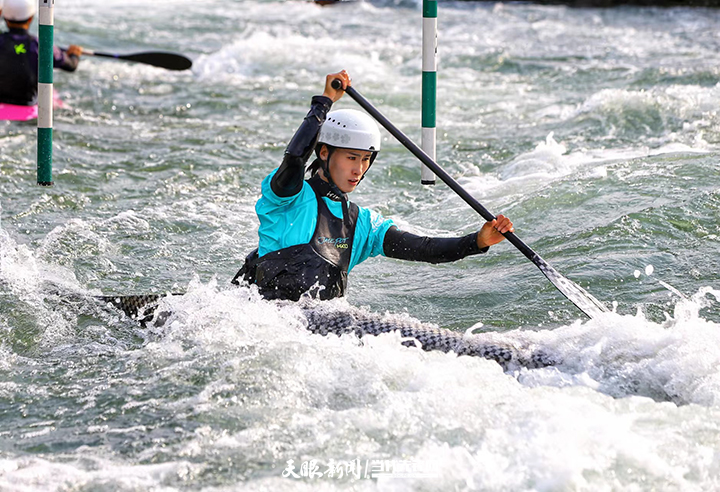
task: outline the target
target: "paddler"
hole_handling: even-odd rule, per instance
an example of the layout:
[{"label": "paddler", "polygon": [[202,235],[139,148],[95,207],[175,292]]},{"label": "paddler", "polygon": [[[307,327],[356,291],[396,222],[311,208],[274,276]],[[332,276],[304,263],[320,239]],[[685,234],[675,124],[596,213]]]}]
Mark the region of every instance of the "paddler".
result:
[{"label": "paddler", "polygon": [[[38,82],[38,39],[31,35],[28,31],[37,10],[37,0],[3,0],[2,13],[9,31],[0,34],[0,102],[10,104],[29,106],[36,103]],[[82,53],[82,47],[72,44],[66,51],[54,46],[54,67],[71,72],[76,70]]]},{"label": "paddler", "polygon": [[[235,285],[242,281],[257,285],[260,293],[267,299],[297,300],[304,294],[325,300],[346,295],[347,275],[355,266],[370,257],[381,255],[399,259],[437,263],[455,261],[471,255],[485,253],[489,247],[504,240],[502,233],[514,231],[512,222],[502,215],[483,225],[479,231],[457,238],[439,238],[421,237],[398,229],[392,221],[369,209],[358,206],[348,200],[347,194],[355,190],[376,158],[381,145],[380,131],[374,120],[362,111],[347,109],[330,112],[331,106],[343,96],[344,90],[335,90],[331,85],[334,79],[341,79],[343,89],[351,84],[349,75],[344,71],[327,75],[323,94],[312,98],[311,109],[287,147],[282,164],[264,179],[256,209],[259,220],[259,247],[247,257],[244,265],[232,281]],[[306,170],[305,165],[314,150],[316,157]],[[309,180],[304,179],[306,172],[310,174]]]}]

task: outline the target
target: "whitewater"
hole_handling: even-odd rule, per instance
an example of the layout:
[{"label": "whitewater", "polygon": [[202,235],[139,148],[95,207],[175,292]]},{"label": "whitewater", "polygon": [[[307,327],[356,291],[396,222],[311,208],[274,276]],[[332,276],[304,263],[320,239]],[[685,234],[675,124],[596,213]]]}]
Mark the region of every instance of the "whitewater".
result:
[{"label": "whitewater", "polygon": [[[659,490],[706,491],[720,489],[720,356],[720,172],[717,164],[720,147],[720,13],[711,9],[582,9],[524,4],[439,2],[438,163],[491,212],[511,216],[518,236],[560,272],[606,304],[610,311],[590,320],[560,294],[533,264],[506,242],[481,255],[441,266],[373,257],[351,272],[348,297],[324,303],[322,312],[455,332],[500,346],[541,351],[555,362],[545,367],[506,366],[484,358],[421,350],[398,332],[362,337],[313,334],[302,305],[264,301],[253,288],[229,283],[258,239],[254,205],[264,177],[275,168],[327,73],[347,69],[355,87],[409,137],[419,142],[421,118],[421,5],[414,1],[364,1],[329,7],[298,1],[116,1],[63,0],[55,6],[55,42],[107,52],[172,51],[192,57],[192,71],[171,72],[145,65],[84,57],[76,74],[55,73],[55,87],[65,106],[55,112],[54,187],[37,188],[34,123],[0,124],[0,491],[332,491],[564,491]],[[383,151],[352,199],[419,235],[454,236],[476,231],[484,221],[445,185],[421,186],[419,162],[383,129]],[[174,293],[161,302],[170,315],[162,325],[143,326],[94,296]],[[358,108],[348,96],[335,107]]]}]

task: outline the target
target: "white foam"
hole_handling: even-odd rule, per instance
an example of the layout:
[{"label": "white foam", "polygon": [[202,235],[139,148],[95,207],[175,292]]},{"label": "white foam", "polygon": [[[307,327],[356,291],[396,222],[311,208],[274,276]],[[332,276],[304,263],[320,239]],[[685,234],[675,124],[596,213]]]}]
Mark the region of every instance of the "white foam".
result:
[{"label": "white foam", "polygon": [[183,461],[141,465],[135,464],[131,465],[99,458],[89,450],[82,454],[81,461],[52,461],[31,456],[15,459],[0,459],[0,489],[21,492],[44,492],[64,489],[69,484],[79,484],[99,490],[107,488],[113,489],[148,490],[175,490],[160,485],[169,478],[180,478],[200,471],[203,466]]},{"label": "white foam", "polygon": [[[291,436],[314,436],[308,441],[294,444],[290,456],[299,461],[315,458],[325,465],[329,459],[349,459],[343,442],[352,441],[351,452],[362,458],[380,458],[389,452],[436,465],[439,477],[419,480],[385,478],[377,483],[410,490],[422,483],[487,490],[524,488],[529,483],[541,484],[543,489],[594,487],[594,474],[613,484],[610,474],[623,467],[643,470],[651,483],[670,483],[681,487],[690,483],[683,471],[705,452],[687,441],[680,462],[671,451],[658,452],[674,439],[669,435],[656,432],[657,425],[646,427],[635,422],[648,416],[672,426],[680,418],[691,429],[706,429],[707,410],[686,411],[636,394],[718,408],[720,391],[715,368],[720,360],[717,325],[697,318],[698,301],[676,311],[674,320],[661,327],[639,316],[608,315],[599,320],[574,324],[551,331],[497,333],[494,339],[520,343],[533,342],[564,358],[557,368],[521,371],[517,379],[503,373],[495,363],[480,359],[402,348],[398,334],[365,338],[361,347],[350,337],[308,335],[293,320],[294,307],[282,308],[254,300],[242,301],[247,292],[220,295],[244,316],[244,331],[223,324],[224,315],[206,322],[190,313],[170,330],[176,332],[158,343],[161,347],[184,332],[197,348],[223,352],[227,370],[222,382],[215,381],[191,404],[200,412],[213,412],[218,404],[254,408],[273,407],[272,415],[230,435],[207,429],[185,446],[186,452],[196,457],[213,451],[256,453],[285,433]],[[269,371],[258,401],[220,395],[237,395],[238,384],[245,384],[260,365]],[[288,485],[279,476],[252,483],[249,488]],[[201,295],[205,315],[226,308]],[[240,354],[239,347],[265,347],[262,351]],[[200,333],[218,327],[212,336]],[[296,326],[286,327],[277,316]]]},{"label": "white foam", "polygon": [[[641,311],[635,316],[613,314],[544,331],[517,330],[484,337],[499,342],[541,348],[560,359],[556,367],[505,374],[495,362],[403,347],[398,333],[363,339],[308,334],[296,307],[264,302],[251,289],[221,289],[216,281],[194,281],[187,295],[162,301],[174,311],[165,327],[143,331],[124,319],[86,327],[71,359],[60,348],[78,335],[79,321],[46,318],[48,327],[37,363],[47,354],[58,359],[57,368],[77,371],[68,381],[76,398],[54,425],[46,414],[35,427],[20,425],[18,447],[61,443],[62,453],[38,455],[8,452],[0,462],[0,488],[10,490],[118,489],[159,490],[199,487],[211,490],[423,490],[617,490],[646,489],[711,490],[717,485],[718,355],[716,307],[717,290],[707,287],[677,303],[665,323],[650,322]],[[225,108],[215,111],[216,95],[258,117],[293,99],[292,110],[278,110],[268,129],[292,132],[290,113],[305,113],[294,101],[319,89],[317,76],[349,64],[358,88],[405,130],[419,127],[419,29],[385,28],[402,15],[367,4],[325,10],[308,2],[245,2],[240,5],[169,0],[154,2],[108,0],[93,25],[93,1],[63,0],[63,16],[87,20],[86,38],[139,48],[152,40],[162,44],[187,43],[196,54],[193,88],[203,95],[192,106],[205,114],[178,123],[227,125],[246,148],[272,147],[270,154],[282,152],[278,136],[237,124],[242,117]],[[599,92],[575,108],[567,99],[544,95],[522,74],[503,74],[477,57],[496,55],[532,64],[554,50],[565,51],[566,34],[588,26],[558,21],[574,10],[501,4],[493,8],[452,6],[443,14],[464,20],[441,34],[440,55],[469,57],[443,65],[439,87],[441,104],[458,97],[439,118],[471,119],[469,131],[479,126],[475,99],[498,116],[544,120],[553,129],[587,118],[610,118],[619,107],[650,114],[677,120],[649,138],[606,148],[604,137],[558,137],[523,125],[537,146],[485,174],[468,159],[461,169],[470,191],[495,198],[514,193],[530,198],[534,189],[577,174],[578,179],[603,180],[615,175],[614,161],[650,155],[714,151],[702,132],[714,133],[717,89],[680,85],[653,91]],[[182,218],[221,229],[214,244],[253,240],[251,200],[231,211],[206,197],[207,180],[155,180],[159,193],[137,198],[159,204],[101,219],[85,218],[60,224],[34,250],[0,233],[1,281],[33,310],[45,309],[39,285],[51,275],[84,293],[75,277],[93,269],[71,265],[78,257],[113,271],[105,259],[119,252],[108,238],[155,231],[155,220]],[[287,459],[409,459],[437,466],[439,477],[427,480],[382,478],[338,485],[331,479],[296,481],[279,476]],[[78,74],[106,84],[83,95],[89,99],[137,98],[143,105],[162,98],[158,113],[179,104],[168,92],[177,79],[194,75],[168,73],[146,66],[94,59],[84,61]],[[592,14],[600,41],[573,60],[548,59],[546,64],[633,71],[643,67],[622,65],[604,50],[623,45],[636,59],[653,52],[655,39],[668,44],[679,36],[643,31],[641,43],[635,44],[603,15]],[[159,20],[183,22],[183,16],[168,16],[168,6],[183,10],[185,18],[207,14],[206,22],[229,21],[233,28],[187,40],[160,28],[148,39],[142,30]],[[423,222],[403,213],[402,218],[429,231],[452,227],[452,207],[431,215],[419,199]],[[56,386],[0,383],[0,394],[15,398],[23,390],[41,406]],[[136,140],[149,141],[167,128],[142,117],[128,126]],[[27,361],[0,344],[0,367],[7,372],[23,368]],[[105,22],[125,22],[127,37],[115,40],[98,35]],[[77,147],[71,133],[62,150],[84,160],[98,150]],[[79,118],[116,129],[115,113],[98,119],[88,111]],[[117,343],[101,338],[107,331],[126,331],[133,340]],[[94,444],[73,448],[61,431]],[[102,412],[108,395],[123,419]],[[526,28],[539,35],[540,46],[527,47]],[[0,331],[12,334],[6,313],[0,313]],[[19,148],[27,140],[22,136],[2,140]],[[658,169],[642,165],[632,171],[649,175]],[[218,135],[209,151],[222,146],[226,135]],[[338,39],[345,27],[361,32]],[[251,168],[249,159],[237,161],[245,173]],[[528,145],[515,135],[507,145]],[[653,274],[643,263],[636,276]],[[32,160],[15,151],[27,169]],[[81,310],[64,309],[64,316],[80,315]],[[635,130],[619,122],[614,131]],[[132,451],[116,443],[132,441]],[[466,21],[485,28],[468,30]],[[113,198],[100,209],[112,210]]]},{"label": "white foam", "polygon": [[508,164],[502,167],[499,175],[502,180],[507,180],[523,178],[531,178],[535,176],[539,176],[558,177],[566,175],[571,171],[567,161],[561,157],[568,151],[565,146],[555,141],[552,131],[546,138],[545,142],[539,143],[533,151],[517,157]]},{"label": "white foam", "polygon": [[577,323],[548,332],[525,332],[522,336],[531,338],[552,353],[558,354],[562,361],[556,368],[532,371],[520,378],[525,385],[549,384],[561,387],[580,384],[617,397],[636,395],[648,396],[660,401],[666,400],[681,404],[691,403],[709,406],[720,406],[720,378],[714,368],[720,363],[720,332],[717,324],[703,319],[699,314],[701,309],[712,305],[709,296],[717,298],[720,293],[708,286],[689,298],[680,299],[666,322],[661,325],[647,320],[640,310],[636,316],[622,316],[612,313],[584,324]]},{"label": "white foam", "polygon": [[501,166],[496,174],[490,175],[465,176],[457,180],[474,196],[480,198],[501,198],[509,194],[528,195],[538,188],[590,167],[586,176],[592,179],[602,179],[607,177],[607,169],[596,164],[611,161],[618,158],[620,154],[606,151],[589,151],[585,150],[568,153],[565,145],[556,141],[552,132],[547,135],[543,142],[538,143],[534,150],[517,156],[508,163]]},{"label": "white foam", "polygon": [[[169,477],[196,473],[203,467],[185,461],[214,463],[242,455],[276,463],[274,469],[246,483],[247,490],[296,490],[300,483],[280,476],[288,458],[300,462],[316,458],[323,468],[332,459],[407,459],[435,466],[438,476],[422,479],[385,477],[376,482],[361,480],[359,486],[414,490],[421,486],[498,490],[538,487],[546,490],[592,488],[608,484],[620,489],[628,481],[617,473],[628,469],[645,474],[648,484],[671,484],[681,489],[695,482],[685,474],[688,467],[708,470],[711,465],[700,465],[708,449],[689,436],[703,432],[711,442],[720,435],[707,424],[720,416],[720,381],[716,369],[720,360],[718,325],[702,319],[699,312],[720,296],[720,291],[709,288],[678,304],[672,316],[661,326],[642,317],[611,313],[585,323],[578,322],[549,331],[518,330],[484,335],[488,341],[541,348],[560,359],[557,367],[506,374],[492,361],[403,347],[399,333],[363,338],[312,335],[306,330],[297,305],[267,302],[251,288],[220,289],[216,282],[191,281],[186,296],[166,298],[163,306],[174,310],[165,327],[152,329],[141,348],[114,355],[140,367],[151,365],[156,371],[143,380],[144,390],[135,397],[130,394],[122,407],[125,412],[171,411],[181,428],[199,420],[210,423],[186,433],[172,453],[176,457],[162,465],[127,465],[108,448],[78,449],[71,460],[53,464],[37,458],[11,457],[0,463],[5,472],[3,486],[18,490],[39,490],[51,483],[108,485],[155,489]],[[154,390],[190,374],[204,374],[199,392],[171,398]],[[111,422],[86,429],[92,435],[142,433],[142,427],[117,427]],[[229,430],[212,423],[234,414],[244,423]],[[161,450],[149,445],[139,454],[139,460],[152,460]],[[307,490],[332,489],[333,481],[326,477]],[[29,431],[53,437],[52,424]],[[346,300],[330,301],[326,309],[344,309]],[[681,434],[657,432],[668,425]],[[409,315],[392,315],[389,319],[409,320]],[[92,408],[95,396],[85,402]]]}]

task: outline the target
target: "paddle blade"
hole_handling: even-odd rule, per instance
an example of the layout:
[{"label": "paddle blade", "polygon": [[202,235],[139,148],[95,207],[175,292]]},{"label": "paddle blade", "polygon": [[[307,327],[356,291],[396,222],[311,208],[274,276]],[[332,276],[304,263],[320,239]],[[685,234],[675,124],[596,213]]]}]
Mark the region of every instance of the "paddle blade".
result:
[{"label": "paddle blade", "polygon": [[146,64],[170,70],[176,70],[178,71],[190,69],[192,66],[192,61],[188,58],[179,54],[163,52],[144,52],[125,55],[114,54],[86,51],[85,53],[94,56],[109,57],[133,62]]},{"label": "paddle blade", "polygon": [[[161,299],[167,297],[167,295],[148,294],[146,295],[106,296],[95,296],[95,298],[103,302],[108,303],[120,310],[128,316],[144,325],[153,321],[155,326],[162,326],[171,313],[168,311],[161,312],[155,317]],[[172,293],[173,296],[183,295],[183,293]]]},{"label": "paddle blade", "polygon": [[570,301],[574,304],[590,318],[593,319],[610,310],[587,291],[572,281],[562,275],[540,257],[537,254],[532,260],[553,285]]},{"label": "paddle blade", "polygon": [[156,295],[132,295],[130,296],[97,296],[96,298],[104,302],[111,304],[126,314],[127,316],[142,322],[149,321],[152,317],[159,300],[164,296]]},{"label": "paddle blade", "polygon": [[143,53],[120,56],[119,58],[163,68],[170,70],[176,70],[178,71],[190,69],[192,65],[192,61],[185,56],[171,53],[155,52],[147,52]]}]

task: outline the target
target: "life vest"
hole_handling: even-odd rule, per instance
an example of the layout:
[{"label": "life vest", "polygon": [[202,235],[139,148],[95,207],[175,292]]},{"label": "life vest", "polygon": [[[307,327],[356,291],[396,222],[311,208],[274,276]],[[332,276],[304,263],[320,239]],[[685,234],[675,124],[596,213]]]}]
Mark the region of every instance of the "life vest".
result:
[{"label": "life vest", "polygon": [[355,229],[359,212],[358,206],[349,201],[347,208],[347,216],[342,219],[332,214],[322,196],[339,197],[316,175],[307,180],[315,193],[318,208],[316,228],[309,242],[288,247],[258,257],[258,249],[253,250],[246,258],[244,265],[232,280],[232,284],[239,284],[240,280],[257,285],[261,295],[267,299],[299,300],[302,295],[306,293],[313,297],[325,300],[344,296],[347,286],[347,277],[351,256]]}]

